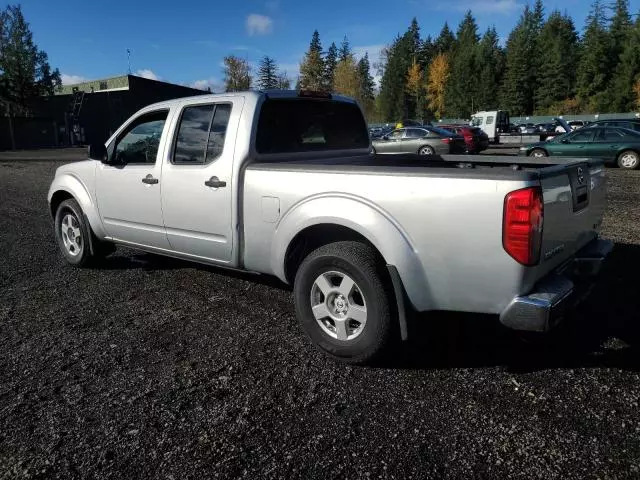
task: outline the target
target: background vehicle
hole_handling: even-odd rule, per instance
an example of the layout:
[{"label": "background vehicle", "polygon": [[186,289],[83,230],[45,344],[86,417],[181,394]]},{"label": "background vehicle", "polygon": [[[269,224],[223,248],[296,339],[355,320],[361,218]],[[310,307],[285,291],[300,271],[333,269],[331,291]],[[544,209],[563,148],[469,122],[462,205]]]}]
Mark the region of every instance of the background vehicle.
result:
[{"label": "background vehicle", "polygon": [[476,154],[487,149],[489,145],[489,140],[487,134],[478,127],[475,127],[463,125],[439,125],[440,128],[453,132],[454,134],[462,136],[464,138],[467,152],[472,154]]},{"label": "background vehicle", "polygon": [[[397,336],[407,339],[407,311],[455,310],[493,314],[508,328],[540,332],[552,329],[582,283],[571,280],[577,275],[588,278],[596,274],[612,243],[596,238],[606,204],[606,181],[601,160],[578,160],[562,165],[512,157],[464,156],[372,155],[365,117],[355,101],[343,97],[295,91],[252,91],[184,98],[147,106],[125,122],[105,144],[91,145],[88,160],[58,167],[47,196],[59,248],[67,263],[81,267],[97,261],[117,244],[197,262],[275,276],[293,287],[295,310],[301,325],[314,344],[332,357],[362,364],[375,359]],[[161,130],[159,145],[130,150],[132,135],[152,137]],[[581,268],[568,268],[577,261]]]},{"label": "background vehicle", "polygon": [[596,127],[617,127],[624,128],[640,132],[640,119],[616,119],[612,120],[603,120],[595,121],[589,124],[587,128]]},{"label": "background vehicle", "polygon": [[481,128],[487,135],[491,143],[498,143],[500,133],[508,133],[510,130],[510,121],[508,112],[500,110],[495,111],[481,111],[472,115],[471,124],[473,126]]},{"label": "background vehicle", "polygon": [[535,124],[531,123],[526,123],[528,124],[520,124],[518,128],[519,128],[519,133],[524,134],[535,134],[539,132],[538,128]]},{"label": "background vehicle", "polygon": [[570,127],[571,127],[572,131],[583,127],[587,125],[588,123],[584,121],[580,120],[575,120],[567,122]]},{"label": "background vehicle", "polygon": [[635,169],[640,165],[640,133],[629,129],[610,127],[595,127],[589,126],[570,133],[564,134],[545,142],[540,142],[520,148],[521,154],[536,157],[556,156],[579,157],[595,157],[602,158],[609,163],[616,163],[620,168]]},{"label": "background vehicle", "polygon": [[386,154],[417,153],[423,155],[436,155],[465,153],[466,149],[465,139],[461,136],[447,130],[436,127],[421,126],[396,129],[383,137],[372,140],[372,146],[375,153]]}]

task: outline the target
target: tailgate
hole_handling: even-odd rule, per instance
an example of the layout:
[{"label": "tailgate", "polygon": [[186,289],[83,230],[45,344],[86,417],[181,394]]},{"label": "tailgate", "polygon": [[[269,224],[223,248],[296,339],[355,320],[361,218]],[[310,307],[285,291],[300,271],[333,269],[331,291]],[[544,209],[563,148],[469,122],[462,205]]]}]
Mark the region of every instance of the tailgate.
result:
[{"label": "tailgate", "polygon": [[606,179],[603,161],[583,161],[552,167],[542,173],[541,183],[544,203],[544,215],[539,278],[569,259],[581,248],[597,236],[606,206]]}]

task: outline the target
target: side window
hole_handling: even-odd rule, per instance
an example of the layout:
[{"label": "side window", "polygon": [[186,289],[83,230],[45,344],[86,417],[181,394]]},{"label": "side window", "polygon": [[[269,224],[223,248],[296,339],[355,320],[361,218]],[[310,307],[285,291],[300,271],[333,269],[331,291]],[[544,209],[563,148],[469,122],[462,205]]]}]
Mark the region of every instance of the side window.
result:
[{"label": "side window", "polygon": [[176,138],[172,163],[180,165],[202,165],[213,161],[222,153],[231,106],[230,104],[212,105],[199,105],[186,107],[182,113]]},{"label": "side window", "polygon": [[486,125],[490,125],[493,124],[494,120],[494,116],[488,116],[486,119]]},{"label": "side window", "polygon": [[427,133],[419,129],[407,129],[407,133],[406,138],[421,138]]},{"label": "side window", "polygon": [[127,128],[116,140],[113,155],[115,163],[123,165],[132,164],[155,164],[160,141],[168,113],[167,110],[145,114],[139,117],[131,124]]},{"label": "side window", "polygon": [[599,134],[597,138],[598,141],[609,142],[613,142],[620,141],[624,134],[618,130],[610,128],[604,128],[606,129],[601,129]]},{"label": "side window", "polygon": [[390,139],[400,139],[403,137],[404,133],[404,131],[402,130],[394,130],[389,136]]},{"label": "side window", "polygon": [[577,143],[586,142],[590,142],[593,140],[594,132],[595,129],[591,129],[587,130],[580,130],[576,131],[570,139],[571,142],[579,142]]}]

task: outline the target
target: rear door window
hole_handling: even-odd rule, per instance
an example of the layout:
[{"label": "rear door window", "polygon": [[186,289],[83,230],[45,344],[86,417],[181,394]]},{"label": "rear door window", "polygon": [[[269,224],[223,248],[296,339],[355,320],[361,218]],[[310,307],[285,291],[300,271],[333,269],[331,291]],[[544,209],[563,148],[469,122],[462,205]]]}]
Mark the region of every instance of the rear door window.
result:
[{"label": "rear door window", "polygon": [[256,138],[256,149],[259,154],[290,153],[325,150],[366,149],[369,145],[369,136],[365,120],[357,104],[325,99],[291,98],[269,98],[263,103],[258,122]]},{"label": "rear door window", "polygon": [[420,138],[424,137],[426,133],[424,130],[414,128],[410,128],[408,129],[407,130],[406,137],[404,138]]},{"label": "rear door window", "polygon": [[172,163],[180,165],[203,165],[211,162],[221,155],[224,145],[224,141],[231,108],[231,104],[222,104],[196,105],[187,107],[183,110],[178,129]]}]

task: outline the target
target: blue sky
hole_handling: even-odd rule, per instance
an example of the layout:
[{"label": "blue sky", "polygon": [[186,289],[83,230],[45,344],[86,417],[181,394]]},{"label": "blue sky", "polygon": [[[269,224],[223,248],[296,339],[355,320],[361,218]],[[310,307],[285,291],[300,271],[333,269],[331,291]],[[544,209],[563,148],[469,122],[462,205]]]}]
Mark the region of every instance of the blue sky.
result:
[{"label": "blue sky", "polygon": [[[437,35],[446,19],[455,31],[466,9],[472,9],[482,31],[493,24],[504,38],[516,22],[527,0],[322,0],[295,1],[291,0],[190,0],[186,1],[110,0],[102,2],[73,0],[54,2],[47,0],[22,0],[23,11],[39,47],[47,52],[52,66],[59,68],[65,83],[121,75],[127,72],[127,48],[131,50],[131,67],[133,73],[170,82],[200,87],[219,86],[222,78],[222,58],[229,54],[245,56],[255,65],[264,54],[272,56],[291,78],[297,75],[299,63],[308,46],[313,30],[318,29],[323,45],[326,49],[333,40],[338,44],[346,34],[357,56],[366,52],[375,61],[381,47],[390,42],[397,34],[405,31],[413,16],[417,17],[423,35]],[[570,14],[581,32],[591,0],[545,0],[546,13],[557,8]],[[631,0],[631,12],[640,12],[640,0]]]}]

